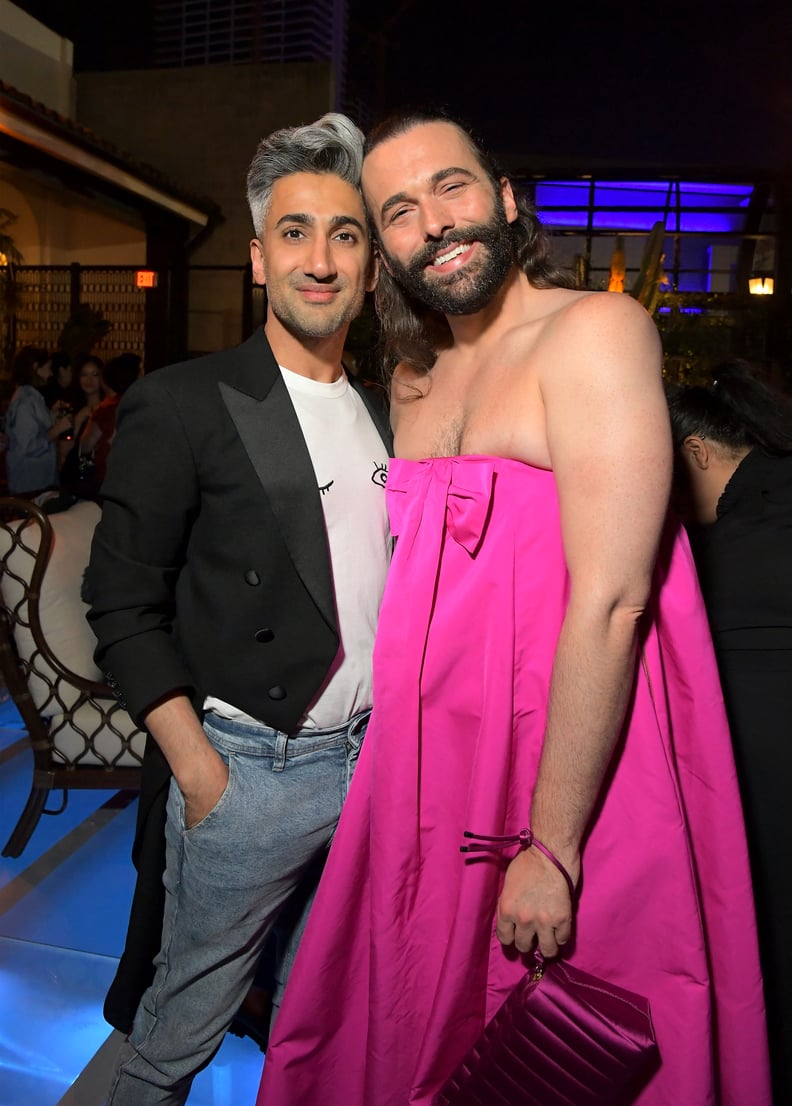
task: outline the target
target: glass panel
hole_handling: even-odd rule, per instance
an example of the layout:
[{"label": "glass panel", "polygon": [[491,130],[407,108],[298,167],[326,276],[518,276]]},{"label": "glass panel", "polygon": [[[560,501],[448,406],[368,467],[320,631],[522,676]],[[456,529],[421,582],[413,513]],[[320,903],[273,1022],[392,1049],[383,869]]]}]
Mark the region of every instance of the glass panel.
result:
[{"label": "glass panel", "polygon": [[[591,224],[594,229],[631,230],[650,230],[654,223],[665,216],[667,230],[686,232],[738,233],[744,229],[744,220],[753,190],[751,184],[712,184],[681,181],[678,187],[667,181],[651,181],[645,182],[601,181],[594,184]],[[541,181],[536,184],[536,204],[540,217],[548,226],[584,228],[589,225],[589,205],[591,186],[589,181]]]}]

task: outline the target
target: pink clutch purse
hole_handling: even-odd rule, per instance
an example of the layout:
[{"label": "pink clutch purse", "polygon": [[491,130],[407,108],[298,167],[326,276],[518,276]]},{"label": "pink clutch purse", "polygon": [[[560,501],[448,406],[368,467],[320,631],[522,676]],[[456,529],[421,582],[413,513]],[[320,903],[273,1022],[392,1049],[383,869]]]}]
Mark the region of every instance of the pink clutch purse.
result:
[{"label": "pink clutch purse", "polygon": [[626,1106],[633,1100],[649,1070],[657,1065],[658,1054],[647,1000],[560,961],[542,963],[537,957],[537,965],[510,994],[441,1091],[436,1106]]},{"label": "pink clutch purse", "polygon": [[[536,952],[536,962],[499,1009],[437,1096],[435,1106],[628,1106],[660,1062],[647,999],[608,983],[561,960],[546,961]],[[565,877],[572,896],[575,890],[570,876],[553,854],[526,829],[511,837],[487,837],[466,833],[466,837],[490,843],[462,847],[464,852],[516,843],[524,847],[534,846],[546,855]]]}]

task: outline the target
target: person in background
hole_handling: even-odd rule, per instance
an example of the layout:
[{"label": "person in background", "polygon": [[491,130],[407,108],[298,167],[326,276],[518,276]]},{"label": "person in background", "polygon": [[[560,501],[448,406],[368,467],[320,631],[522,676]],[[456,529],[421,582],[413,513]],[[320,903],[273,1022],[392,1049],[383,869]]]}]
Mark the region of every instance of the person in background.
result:
[{"label": "person in background", "polygon": [[117,412],[121,398],[132,384],[142,375],[142,359],[134,353],[123,353],[107,362],[102,375],[104,398],[91,412],[84,424],[79,436],[78,445],[80,475],[83,498],[98,498],[105,477],[108,457],[115,433]]},{"label": "person in background", "polygon": [[748,362],[734,359],[714,367],[710,386],[681,386],[669,390],[668,398],[676,457],[674,503],[687,527],[713,636],[741,788],[757,907],[775,1104],[792,1103],[792,853],[789,806],[792,793],[792,402],[769,386]]},{"label": "person in background", "polygon": [[[104,362],[98,355],[87,353],[76,356],[74,363],[74,372],[77,382],[77,397],[74,404],[75,411],[72,429],[60,463],[60,482],[65,494],[77,498],[96,498],[94,482],[92,478],[92,463],[89,457],[82,467],[79,446],[80,438],[91,415],[103,400],[105,390],[103,380]],[[87,470],[85,474],[88,479],[83,481],[83,469]]]},{"label": "person in background", "polygon": [[57,350],[51,355],[50,359],[52,374],[41,390],[50,409],[59,401],[67,405],[74,411],[81,405],[82,397],[78,387],[74,381],[74,375],[71,360],[68,354]]},{"label": "person in background", "polygon": [[104,362],[98,355],[88,353],[79,355],[75,360],[74,367],[74,372],[80,397],[75,407],[74,428],[74,440],[78,441],[85,423],[92,412],[100,403],[104,395],[104,388],[102,376],[104,368]]},{"label": "person in background", "polygon": [[[73,379],[74,375],[70,358],[66,353],[57,351],[50,356],[52,375],[44,386],[42,392],[48,407],[62,415],[73,414],[82,404],[82,394]],[[73,426],[61,432],[56,442],[58,469],[62,472],[63,465],[75,441],[74,428]]]},{"label": "person in background", "polygon": [[31,494],[58,487],[59,478],[56,442],[61,434],[71,429],[73,422],[72,414],[57,403],[53,412],[49,409],[41,390],[52,375],[51,361],[47,351],[38,347],[28,346],[20,350],[13,361],[12,376],[15,387],[7,409],[5,431],[7,435],[6,464],[8,490],[10,494]]}]

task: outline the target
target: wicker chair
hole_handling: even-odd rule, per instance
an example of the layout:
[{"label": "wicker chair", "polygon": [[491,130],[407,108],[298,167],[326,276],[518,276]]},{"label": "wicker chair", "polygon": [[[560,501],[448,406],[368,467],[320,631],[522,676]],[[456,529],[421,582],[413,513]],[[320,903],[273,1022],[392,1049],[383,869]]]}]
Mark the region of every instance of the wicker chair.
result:
[{"label": "wicker chair", "polygon": [[[95,639],[86,618],[79,590],[100,508],[86,501],[58,514],[46,515],[35,503],[19,498],[0,497],[0,666],[5,683],[22,717],[33,753],[33,775],[30,796],[1,855],[15,858],[23,852],[42,815],[62,813],[71,789],[139,789],[145,734],[137,727],[101,678],[92,656]],[[62,802],[56,810],[45,807],[52,790],[63,790]]]}]

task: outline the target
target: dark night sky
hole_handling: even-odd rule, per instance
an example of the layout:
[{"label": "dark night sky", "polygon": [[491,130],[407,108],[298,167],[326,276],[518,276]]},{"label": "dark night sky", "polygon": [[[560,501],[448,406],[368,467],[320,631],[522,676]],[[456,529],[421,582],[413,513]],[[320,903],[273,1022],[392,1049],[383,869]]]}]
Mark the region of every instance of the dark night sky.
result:
[{"label": "dark night sky", "polygon": [[[534,155],[580,162],[587,158],[628,163],[683,164],[756,168],[792,166],[792,14],[787,0],[632,0],[592,0],[588,5],[505,1],[465,6],[440,0],[349,0],[350,24],[348,67],[350,81],[376,109],[411,102],[442,103],[477,127],[492,146],[503,154],[522,154],[525,164]],[[146,63],[149,0],[128,8],[103,0],[16,0],[20,6],[75,42],[75,68],[132,68]]]},{"label": "dark night sky", "polygon": [[[452,109],[477,125],[496,148],[575,158],[594,157],[664,163],[671,160],[693,163],[710,160],[737,165],[792,164],[792,10],[787,0],[658,0],[591,0],[586,7],[570,3],[476,3],[477,15],[458,16],[461,5],[404,1],[377,5],[377,10],[399,12],[388,33],[388,96],[396,100],[444,100]],[[372,23],[371,5],[359,4],[360,22]]]}]

